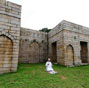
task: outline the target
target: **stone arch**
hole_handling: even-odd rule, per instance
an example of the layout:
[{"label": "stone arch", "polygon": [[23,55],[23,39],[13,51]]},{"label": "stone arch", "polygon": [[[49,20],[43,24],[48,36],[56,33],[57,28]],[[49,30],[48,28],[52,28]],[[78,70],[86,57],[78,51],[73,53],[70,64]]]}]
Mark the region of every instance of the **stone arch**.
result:
[{"label": "stone arch", "polygon": [[11,70],[11,66],[13,53],[13,44],[12,40],[8,37],[4,35],[0,35],[0,66],[1,70],[3,68],[5,68],[5,71],[10,71]]},{"label": "stone arch", "polygon": [[15,37],[3,31],[0,33],[0,35],[3,35],[7,37],[12,40],[16,39],[14,38]]},{"label": "stone arch", "polygon": [[40,62],[40,46],[38,42],[34,41],[32,42],[31,43],[29,47],[30,51],[29,49],[30,53],[29,51],[29,58],[30,56],[29,60],[30,59],[29,62],[30,63],[36,63]]},{"label": "stone arch", "polygon": [[4,35],[6,34],[1,34],[0,37],[2,36],[8,38],[13,44],[13,38],[12,37],[7,35],[8,34]]},{"label": "stone arch", "polygon": [[66,51],[67,55],[67,59],[66,62],[67,60],[67,65],[72,65],[70,66],[74,65],[74,50],[72,45],[68,45]]}]

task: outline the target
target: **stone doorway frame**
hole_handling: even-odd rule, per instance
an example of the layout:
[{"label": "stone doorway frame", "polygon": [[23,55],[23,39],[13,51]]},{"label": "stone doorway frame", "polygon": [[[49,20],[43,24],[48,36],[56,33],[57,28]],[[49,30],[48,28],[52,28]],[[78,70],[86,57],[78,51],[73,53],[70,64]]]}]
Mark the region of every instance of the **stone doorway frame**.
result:
[{"label": "stone doorway frame", "polygon": [[52,48],[52,60],[53,62],[57,62],[57,42],[54,42],[51,44]]},{"label": "stone doorway frame", "polygon": [[[80,58],[82,63],[88,63],[88,48],[88,42],[84,41],[80,41]],[[87,53],[83,54],[85,52],[87,52]],[[84,50],[85,49],[87,50]],[[86,55],[86,56],[85,57],[85,55]],[[83,57],[84,57],[84,58],[83,59]],[[85,58],[87,59],[84,59]]]}]

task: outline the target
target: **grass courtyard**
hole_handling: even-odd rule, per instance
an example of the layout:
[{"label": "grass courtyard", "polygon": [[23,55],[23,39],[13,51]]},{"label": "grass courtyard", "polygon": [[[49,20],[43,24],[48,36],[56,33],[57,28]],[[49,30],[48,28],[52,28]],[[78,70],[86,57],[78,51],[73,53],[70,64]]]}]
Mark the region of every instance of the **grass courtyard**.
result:
[{"label": "grass courtyard", "polygon": [[11,73],[0,75],[0,88],[89,88],[89,65],[87,66],[71,67],[66,67],[58,65],[53,65],[53,68],[59,73],[55,74],[48,74],[45,70],[45,64],[43,63],[39,63],[41,64],[19,64],[18,69],[19,70],[15,73]]}]

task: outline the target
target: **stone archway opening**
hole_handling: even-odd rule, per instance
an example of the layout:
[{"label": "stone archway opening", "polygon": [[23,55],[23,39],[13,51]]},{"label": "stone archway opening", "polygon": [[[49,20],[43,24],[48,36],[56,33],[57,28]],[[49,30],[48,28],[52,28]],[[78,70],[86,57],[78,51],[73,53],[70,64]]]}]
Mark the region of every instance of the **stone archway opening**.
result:
[{"label": "stone archway opening", "polygon": [[33,42],[30,44],[30,48],[28,49],[30,49],[29,56],[29,63],[36,63],[40,62],[40,47],[38,43],[37,42]]},{"label": "stone archway opening", "polygon": [[71,66],[74,65],[74,50],[72,46],[73,45],[68,45],[67,48],[67,53],[66,51],[67,55],[67,65]]},{"label": "stone archway opening", "polygon": [[0,38],[0,68],[4,70],[6,72],[10,71],[11,69],[12,60],[13,50],[13,43],[11,39],[4,35],[1,35]]},{"label": "stone archway opening", "polygon": [[80,52],[82,63],[88,63],[88,51],[87,42],[85,42],[81,41],[80,44],[80,48],[81,46]]}]

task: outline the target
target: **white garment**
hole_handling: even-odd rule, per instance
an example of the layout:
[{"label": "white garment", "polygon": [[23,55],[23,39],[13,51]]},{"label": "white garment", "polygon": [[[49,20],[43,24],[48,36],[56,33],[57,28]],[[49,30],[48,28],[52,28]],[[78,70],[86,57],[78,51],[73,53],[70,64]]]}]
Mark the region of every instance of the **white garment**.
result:
[{"label": "white garment", "polygon": [[46,71],[53,71],[52,64],[51,62],[47,61],[46,64]]},{"label": "white garment", "polygon": [[56,74],[58,72],[52,71],[48,72],[51,74]]}]

